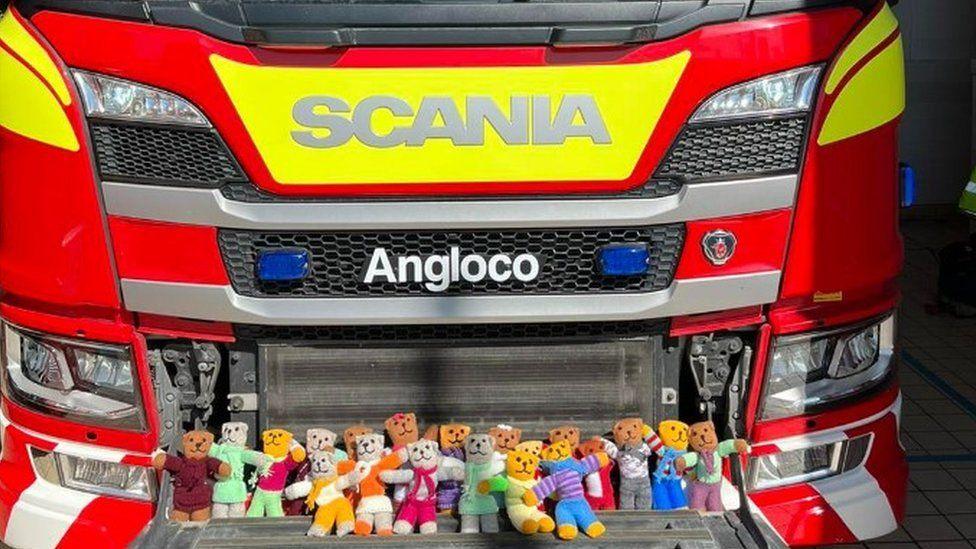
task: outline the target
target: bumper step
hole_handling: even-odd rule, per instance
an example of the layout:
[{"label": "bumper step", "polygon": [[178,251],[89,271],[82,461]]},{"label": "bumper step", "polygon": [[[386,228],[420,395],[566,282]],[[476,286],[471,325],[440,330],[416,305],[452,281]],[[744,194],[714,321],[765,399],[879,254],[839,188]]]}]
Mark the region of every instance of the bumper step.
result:
[{"label": "bumper step", "polygon": [[[457,534],[458,522],[454,517],[440,516],[438,521],[440,534],[420,536],[361,537],[350,535],[340,539],[334,537],[312,538],[304,536],[312,517],[213,520],[206,524],[155,524],[136,545],[144,547],[241,548],[254,547],[309,547],[327,545],[350,547],[415,547],[419,542],[429,547],[481,548],[531,545],[535,547],[566,547],[565,543],[551,534],[538,534],[528,537],[513,531],[504,531],[498,534]],[[703,515],[693,512],[614,511],[597,514],[607,527],[607,534],[594,540],[582,535],[572,542],[573,547],[618,547],[684,549],[758,549],[734,513]]]}]

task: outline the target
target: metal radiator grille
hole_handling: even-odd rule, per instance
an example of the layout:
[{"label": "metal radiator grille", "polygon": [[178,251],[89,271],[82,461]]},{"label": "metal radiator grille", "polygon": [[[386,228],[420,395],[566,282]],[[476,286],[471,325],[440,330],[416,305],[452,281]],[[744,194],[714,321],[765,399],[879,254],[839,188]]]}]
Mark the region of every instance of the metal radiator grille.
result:
[{"label": "metal radiator grille", "polygon": [[798,170],[807,126],[807,119],[803,117],[785,119],[743,122],[731,124],[685,127],[659,168],[656,177],[671,177],[689,180],[767,175],[774,173],[794,172]]},{"label": "metal radiator grille", "polygon": [[159,183],[194,186],[216,186],[229,181],[242,180],[243,176],[236,162],[215,132],[208,129],[196,129],[112,124],[99,122],[91,124],[91,132],[94,145],[96,162],[101,179],[134,182]]},{"label": "metal radiator grille", "polygon": [[[384,247],[390,256],[445,254],[451,246],[458,246],[463,254],[478,254],[484,257],[502,253],[513,257],[522,253],[531,253],[540,258],[541,268],[538,278],[527,283],[515,279],[498,283],[489,279],[475,283],[460,281],[451,285],[445,293],[480,294],[554,294],[655,291],[667,288],[671,283],[682,248],[684,233],[683,223],[650,227],[553,230],[401,233],[270,233],[234,230],[221,230],[218,237],[220,248],[234,288],[241,295],[260,297],[312,297],[421,295],[429,293],[420,282],[367,284],[361,282],[361,275],[375,248]],[[306,279],[296,282],[260,282],[255,275],[256,256],[263,248],[302,247],[310,252],[311,272]],[[648,243],[650,254],[650,270],[644,275],[625,277],[603,277],[596,272],[596,252],[609,243]]]},{"label": "metal radiator grille", "polygon": [[556,424],[575,423],[588,435],[604,433],[618,417],[641,416],[653,424],[660,414],[656,397],[663,369],[659,335],[633,339],[596,342],[533,342],[515,343],[500,341],[481,343],[447,342],[440,345],[358,346],[353,345],[291,346],[277,345],[259,346],[258,359],[262,385],[261,424],[301,432],[310,427],[325,427],[340,432],[351,424],[364,423],[378,429],[393,410],[414,411],[422,425],[459,421],[481,430],[502,422],[523,428],[523,437],[537,437]]},{"label": "metal radiator grille", "polygon": [[559,338],[597,339],[634,337],[667,332],[667,322],[660,319],[624,322],[534,323],[407,325],[331,326],[299,326],[235,325],[234,331],[238,340],[326,342],[377,342],[498,339],[510,341],[516,339],[543,339],[549,341]]}]

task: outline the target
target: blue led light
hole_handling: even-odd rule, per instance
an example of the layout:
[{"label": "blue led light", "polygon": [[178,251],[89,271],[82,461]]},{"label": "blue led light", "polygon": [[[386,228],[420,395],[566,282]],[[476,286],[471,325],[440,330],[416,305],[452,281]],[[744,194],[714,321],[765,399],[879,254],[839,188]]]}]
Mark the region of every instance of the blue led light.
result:
[{"label": "blue led light", "polygon": [[914,169],[911,165],[904,163],[900,163],[901,187],[901,207],[907,207],[911,206],[915,203],[916,193],[916,174]]},{"label": "blue led light", "polygon": [[617,244],[604,247],[598,251],[597,262],[601,274],[608,276],[632,276],[645,274],[649,267],[649,252],[646,244]]},{"label": "blue led light", "polygon": [[295,281],[303,279],[308,275],[310,267],[308,251],[300,248],[265,249],[259,253],[257,263],[257,278],[262,281]]}]

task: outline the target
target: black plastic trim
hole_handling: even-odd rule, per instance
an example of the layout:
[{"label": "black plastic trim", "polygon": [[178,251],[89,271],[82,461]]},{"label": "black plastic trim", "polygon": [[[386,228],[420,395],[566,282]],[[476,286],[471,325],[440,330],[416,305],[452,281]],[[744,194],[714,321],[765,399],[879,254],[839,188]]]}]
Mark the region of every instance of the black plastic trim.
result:
[{"label": "black plastic trim", "polygon": [[224,40],[238,43],[346,46],[387,45],[616,44],[639,43],[675,37],[705,25],[739,20],[751,16],[837,5],[865,5],[875,0],[601,0],[567,1],[531,0],[524,1],[402,0],[363,2],[335,2],[310,0],[283,2],[228,1],[194,2],[178,0],[20,0],[15,3],[21,12],[29,16],[39,11],[50,10],[152,22],[163,25],[195,29]]}]

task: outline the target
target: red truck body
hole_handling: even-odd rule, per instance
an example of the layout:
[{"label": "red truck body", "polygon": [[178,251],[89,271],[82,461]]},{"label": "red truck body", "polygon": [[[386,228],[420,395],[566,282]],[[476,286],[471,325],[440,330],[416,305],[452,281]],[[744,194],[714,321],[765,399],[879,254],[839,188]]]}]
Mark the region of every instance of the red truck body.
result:
[{"label": "red truck body", "polygon": [[[899,299],[896,281],[903,260],[897,213],[899,201],[897,130],[901,112],[870,114],[885,108],[864,99],[876,91],[903,96],[903,81],[871,82],[878,60],[902,45],[897,26],[880,30],[877,20],[892,17],[886,3],[840,2],[707,24],[667,38],[620,44],[362,45],[327,47],[236,42],[199,29],[14,1],[0,36],[0,67],[20,66],[0,81],[0,141],[0,315],[11,326],[55,336],[129,346],[145,416],[144,429],[116,429],[48,414],[3,395],[0,471],[0,539],[12,546],[129,545],[156,516],[156,503],[90,493],[51,484],[38,473],[31,452],[57,452],[146,467],[163,434],[148,353],[162,340],[189,340],[229,346],[243,339],[236,326],[331,326],[379,324],[383,314],[341,310],[334,318],[315,320],[322,309],[276,318],[279,307],[248,313],[252,298],[212,302],[213,291],[238,285],[221,247],[224,229],[259,231],[268,218],[268,230],[301,232],[317,225],[289,208],[310,204],[337,204],[337,210],[318,210],[325,232],[357,204],[379,205],[376,216],[428,202],[433,220],[455,215],[437,205],[511,202],[540,208],[523,227],[545,227],[554,202],[618,199],[654,180],[698,107],[717,92],[748,81],[800,67],[823,66],[822,81],[806,122],[798,170],[762,174],[780,186],[766,192],[756,176],[719,177],[702,185],[741,184],[691,213],[647,218],[679,224],[684,232],[670,283],[699,283],[698,300],[678,302],[679,291],[671,289],[674,306],[624,308],[597,315],[566,308],[558,319],[603,322],[664,320],[667,339],[730,332],[747,334],[753,352],[742,421],[754,458],[870,434],[870,448],[859,468],[831,478],[749,491],[753,512],[789,545],[851,543],[891,532],[903,517],[908,467],[898,436],[900,393],[894,376],[870,391],[793,417],[763,419],[763,383],[776,339],[854,325],[892,313]],[[214,58],[251,70],[372,71],[381,82],[429,70],[536,69],[641,66],[683,55],[688,59],[649,136],[624,177],[586,177],[599,170],[580,167],[581,178],[546,178],[544,158],[536,176],[505,180],[493,175],[510,173],[486,160],[483,174],[460,180],[400,181],[392,163],[387,180],[314,182],[321,170],[308,168],[310,182],[281,181],[294,172],[255,135],[256,115],[245,113]],[[189,187],[140,184],[105,176],[93,126],[71,71],[97,73],[164,90],[187,100],[204,114],[258,200],[215,199],[220,215],[205,202],[166,202],[166,192],[153,196],[144,190],[183,191]],[[473,310],[463,294],[403,298],[457,300],[459,306],[437,323],[431,312],[389,319],[389,325],[553,322],[543,301],[524,300],[524,313],[500,304],[490,320]],[[708,236],[719,230],[734,234],[735,254],[717,265],[706,251]],[[834,111],[867,113],[844,124],[830,119]],[[404,168],[404,177],[424,179],[436,169]],[[407,88],[379,83],[377,94],[414,93]],[[25,122],[9,110],[37,113]],[[503,226],[517,228],[520,209]],[[691,197],[691,182],[674,197]],[[447,168],[451,158],[430,156]],[[237,202],[252,208],[234,213]]]}]

